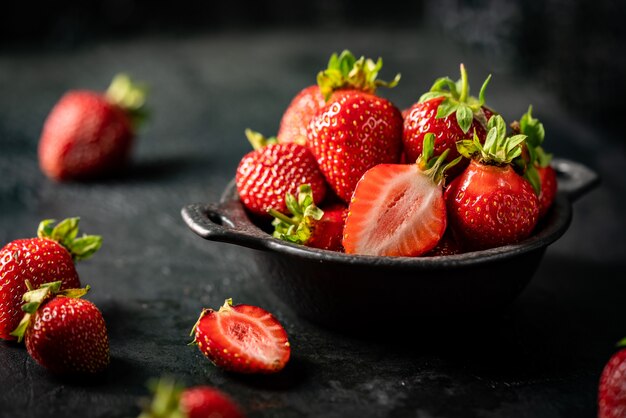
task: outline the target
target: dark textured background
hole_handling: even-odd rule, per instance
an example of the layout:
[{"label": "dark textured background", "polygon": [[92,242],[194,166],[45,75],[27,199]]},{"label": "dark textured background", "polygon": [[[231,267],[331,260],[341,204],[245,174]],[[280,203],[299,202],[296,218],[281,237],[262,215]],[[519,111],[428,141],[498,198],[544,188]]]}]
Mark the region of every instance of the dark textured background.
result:
[{"label": "dark textured background", "polygon": [[[265,5],[237,14],[244,7],[236,1],[206,9],[185,1],[172,10],[135,2],[133,12],[120,20],[102,18],[95,9],[68,2],[53,10],[33,11],[32,20],[20,19],[22,9],[2,15],[4,42],[0,51],[0,242],[32,235],[40,218],[81,215],[83,231],[105,235],[102,251],[79,266],[80,279],[94,288],[88,297],[101,308],[110,330],[112,360],[110,371],[96,380],[66,380],[53,377],[30,360],[22,347],[0,341],[0,417],[135,417],[148,377],[171,374],[190,384],[212,384],[232,395],[252,417],[343,416],[382,417],[588,417],[594,415],[597,380],[615,342],[626,334],[626,319],[623,314],[626,218],[625,145],[621,131],[597,117],[602,100],[595,100],[588,118],[578,102],[569,99],[549,76],[565,59],[537,62],[528,58],[528,44],[497,35],[503,15],[511,21],[542,14],[557,1],[529,11],[526,2],[514,3],[508,16],[495,1],[468,4],[426,2],[399,12],[360,11],[371,27],[366,28],[350,16],[351,2],[323,2],[292,9]],[[575,204],[574,220],[567,234],[551,247],[527,291],[494,321],[427,333],[420,322],[387,336],[375,329],[367,338],[326,331],[295,316],[265,285],[252,262],[251,250],[200,240],[183,225],[178,210],[186,203],[216,201],[248,146],[242,132],[247,126],[269,134],[276,131],[281,113],[295,92],[312,82],[332,51],[344,49],[385,59],[384,79],[402,72],[400,87],[384,93],[402,108],[410,105],[440,74],[457,78],[459,61],[467,65],[475,90],[488,73],[494,73],[488,102],[509,120],[519,116],[532,102],[548,133],[546,147],[557,155],[585,163],[602,175],[603,184]],[[89,183],[55,184],[45,179],[37,168],[36,146],[45,115],[64,91],[75,87],[104,89],[114,73],[124,70],[152,85],[149,103],[154,115],[139,136],[133,165],[118,178]],[[282,374],[266,377],[242,377],[218,371],[193,347],[186,346],[189,331],[202,307],[218,307],[226,297],[270,309],[284,324],[292,341],[293,359]],[[585,66],[562,74],[593,84],[603,79]],[[393,318],[393,301],[381,301],[371,312]],[[586,11],[583,1],[573,4],[563,18]],[[489,42],[519,49],[502,56]],[[458,39],[459,30],[474,30],[473,40]],[[624,59],[598,43],[599,55],[612,53],[617,63]],[[596,26],[587,37],[602,37],[608,29]],[[260,19],[284,9],[283,19]],[[619,6],[606,16],[619,16]]]}]

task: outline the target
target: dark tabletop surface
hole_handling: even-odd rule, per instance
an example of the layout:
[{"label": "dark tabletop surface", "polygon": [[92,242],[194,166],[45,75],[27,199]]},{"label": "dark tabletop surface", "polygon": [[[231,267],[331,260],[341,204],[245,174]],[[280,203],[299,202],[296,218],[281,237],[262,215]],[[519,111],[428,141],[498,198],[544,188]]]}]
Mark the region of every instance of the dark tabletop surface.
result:
[{"label": "dark tabletop surface", "polygon": [[[0,243],[33,235],[40,219],[80,216],[83,231],[104,235],[104,245],[97,255],[77,266],[83,283],[93,286],[88,298],[99,306],[108,324],[112,361],[109,372],[93,380],[54,378],[32,361],[22,346],[0,341],[0,417],[130,417],[138,415],[138,400],[147,394],[145,383],[151,377],[172,374],[188,384],[209,384],[221,388],[239,402],[251,417],[344,416],[377,417],[594,417],[598,375],[626,329],[623,307],[626,242],[626,177],[621,173],[626,162],[624,141],[569,114],[543,83],[485,65],[479,56],[438,38],[435,33],[411,30],[310,32],[285,30],[150,37],[95,42],[71,51],[17,51],[0,53]],[[187,203],[216,201],[248,147],[243,132],[247,126],[269,134],[276,132],[280,115],[296,91],[311,83],[330,53],[348,47],[358,54],[385,57],[384,79],[402,72],[401,86],[384,94],[404,109],[441,74],[457,78],[459,61],[466,63],[475,90],[490,71],[495,75],[489,88],[489,103],[509,120],[520,116],[531,102],[547,129],[546,147],[558,156],[581,162],[600,173],[603,184],[574,203],[574,220],[565,235],[549,248],[530,285],[511,307],[492,320],[425,333],[419,321],[389,334],[374,329],[367,337],[326,330],[298,317],[268,289],[253,263],[252,250],[198,239],[182,222],[179,209]],[[62,93],[71,88],[104,89],[115,72],[126,71],[152,85],[149,102],[153,116],[140,133],[131,168],[117,178],[89,183],[56,184],[44,178],[37,167],[36,146],[45,116]],[[225,298],[270,309],[283,323],[292,341],[292,359],[286,370],[275,376],[243,377],[219,371],[189,343],[188,332],[203,307],[218,307]],[[372,312],[393,318],[393,301],[382,301]]]}]

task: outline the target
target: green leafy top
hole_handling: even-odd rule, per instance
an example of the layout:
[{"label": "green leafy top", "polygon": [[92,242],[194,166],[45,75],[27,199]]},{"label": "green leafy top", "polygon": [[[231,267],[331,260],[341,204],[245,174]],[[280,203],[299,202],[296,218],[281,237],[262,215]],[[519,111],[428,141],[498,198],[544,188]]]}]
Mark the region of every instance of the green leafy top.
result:
[{"label": "green leafy top", "polygon": [[127,74],[121,73],[115,76],[105,94],[106,98],[111,102],[123,109],[129,116],[134,129],[136,129],[148,118],[148,113],[145,107],[145,103],[148,92],[146,84],[133,82]]},{"label": "green leafy top", "polygon": [[331,54],[327,69],[320,71],[317,76],[317,82],[321,93],[327,102],[334,91],[346,88],[361,90],[372,94],[376,92],[377,87],[382,86],[391,88],[396,86],[400,79],[400,74],[397,74],[391,82],[377,80],[378,73],[381,69],[383,64],[382,57],[375,62],[371,59],[361,56],[358,60],[349,50],[344,50],[339,56],[335,53]]},{"label": "green leafy top", "polygon": [[37,234],[39,238],[45,238],[53,240],[64,246],[71,255],[74,261],[78,261],[86,259],[92,256],[102,245],[102,237],[97,235],[84,235],[77,238],[78,231],[79,217],[65,219],[54,226],[56,220],[48,219],[41,221],[38,228]]},{"label": "green leafy top", "polygon": [[443,183],[445,174],[446,171],[458,163],[462,159],[461,155],[454,160],[444,165],[444,163],[449,153],[449,149],[447,149],[440,155],[436,157],[434,155],[434,148],[435,136],[431,133],[427,133],[424,137],[422,154],[418,157],[417,164],[419,170],[420,170],[432,180],[435,184],[440,185]]},{"label": "green leafy top", "polygon": [[152,380],[147,384],[150,390],[154,395],[152,401],[143,405],[143,410],[138,418],[187,418],[186,414],[180,410],[180,400],[184,387],[171,378],[164,377],[164,378]]},{"label": "green leafy top", "polygon": [[60,290],[62,283],[61,281],[52,282],[41,285],[38,289],[34,289],[28,280],[25,281],[28,291],[24,294],[22,299],[25,304],[21,306],[25,314],[15,330],[11,331],[11,335],[17,337],[18,342],[22,340],[31,322],[32,316],[47,299],[54,296],[62,296],[72,298],[79,298],[86,294],[89,290],[89,286],[81,289],[72,289]]},{"label": "green leafy top", "polygon": [[522,149],[521,147],[526,139],[526,135],[516,135],[509,137],[506,136],[506,125],[503,118],[499,115],[495,115],[488,121],[488,133],[484,145],[480,143],[480,140],[475,132],[472,140],[463,140],[457,142],[457,148],[460,154],[468,158],[476,158],[485,164],[502,165],[510,164],[513,160],[521,155]]},{"label": "green leafy top", "polygon": [[464,133],[468,132],[475,116],[482,125],[487,126],[487,120],[482,108],[485,103],[485,90],[491,78],[490,74],[481,87],[478,98],[469,95],[470,89],[466,70],[463,64],[460,65],[461,78],[456,82],[447,77],[443,77],[436,80],[429,91],[420,97],[419,102],[423,102],[440,97],[444,98],[437,110],[436,118],[445,118],[456,112],[457,123]]},{"label": "green leafy top", "polygon": [[619,347],[626,347],[626,338],[621,339],[619,342],[618,342],[616,346]]},{"label": "green leafy top", "polygon": [[268,213],[276,218],[271,223],[275,228],[273,236],[289,242],[305,245],[311,237],[313,225],[322,218],[325,213],[315,205],[311,188],[309,184],[300,185],[297,199],[294,195],[287,193],[285,198],[287,207],[293,216],[289,217],[273,209],[269,209]]},{"label": "green leafy top", "polygon": [[262,134],[258,132],[252,130],[248,128],[245,130],[245,134],[248,140],[252,146],[254,150],[258,150],[272,144],[277,144],[278,142],[277,137],[266,137]]}]

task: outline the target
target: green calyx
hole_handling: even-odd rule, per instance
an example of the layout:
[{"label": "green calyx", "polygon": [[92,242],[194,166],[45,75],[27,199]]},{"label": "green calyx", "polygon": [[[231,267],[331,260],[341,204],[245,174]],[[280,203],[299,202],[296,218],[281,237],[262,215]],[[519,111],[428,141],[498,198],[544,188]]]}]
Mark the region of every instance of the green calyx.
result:
[{"label": "green calyx", "polygon": [[621,347],[626,347],[626,338],[624,338],[620,340],[616,345],[618,347],[623,348]]},{"label": "green calyx", "polygon": [[38,228],[37,237],[49,239],[56,241],[67,249],[74,261],[84,260],[92,256],[102,245],[102,237],[97,235],[84,235],[77,238],[78,232],[79,216],[72,218],[68,218],[60,222],[55,226],[56,221],[52,219],[48,219],[41,221]]},{"label": "green calyx", "polygon": [[457,149],[460,154],[468,158],[474,158],[486,164],[501,165],[511,164],[513,160],[521,155],[522,151],[522,146],[526,139],[526,135],[515,135],[508,138],[506,134],[506,126],[503,118],[499,115],[494,115],[489,121],[487,126],[488,132],[484,145],[480,143],[480,140],[475,132],[472,140],[463,140],[457,142]]},{"label": "green calyx", "polygon": [[148,92],[146,84],[133,82],[127,74],[121,73],[115,76],[105,94],[106,98],[112,103],[123,109],[129,116],[134,129],[136,129],[148,118],[148,113],[145,108],[145,103]]},{"label": "green calyx", "polygon": [[245,134],[247,138],[254,150],[258,150],[272,144],[277,144],[278,142],[276,137],[271,137],[267,138],[259,132],[254,131],[250,129],[246,129]]},{"label": "green calyx", "polygon": [[55,296],[62,296],[72,298],[79,298],[85,295],[89,290],[89,285],[81,289],[72,289],[60,290],[63,282],[57,281],[44,284],[35,290],[27,279],[25,282],[28,290],[24,295],[22,299],[24,303],[21,309],[26,313],[18,325],[16,329],[11,332],[11,335],[17,337],[19,343],[21,342],[31,322],[32,317],[43,303],[49,298]]},{"label": "green calyx", "polygon": [[421,96],[419,100],[420,103],[436,98],[443,97],[444,99],[440,104],[437,110],[436,118],[444,118],[449,116],[454,112],[456,115],[457,123],[464,133],[468,132],[471,126],[473,119],[476,118],[483,126],[487,126],[487,120],[482,108],[485,103],[485,94],[486,88],[491,78],[490,74],[481,87],[478,98],[469,95],[470,90],[467,73],[463,64],[460,65],[461,78],[456,82],[447,77],[443,77],[436,80],[429,91]]},{"label": "green calyx", "polygon": [[311,188],[308,184],[300,185],[297,199],[294,195],[287,193],[285,199],[288,210],[293,214],[292,218],[273,209],[269,209],[268,213],[276,218],[271,222],[275,229],[273,233],[274,237],[290,242],[305,245],[310,239],[315,222],[322,219],[324,212],[315,205]]},{"label": "green calyx", "polygon": [[375,62],[371,59],[361,56],[358,60],[349,50],[345,50],[339,55],[333,53],[330,58],[327,69],[319,72],[317,76],[317,82],[321,93],[327,102],[334,91],[341,89],[355,89],[374,94],[377,88],[381,86],[392,88],[396,86],[400,79],[400,74],[397,74],[393,80],[388,82],[376,79],[383,65],[382,57]]},{"label": "green calyx", "polygon": [[546,153],[542,146],[545,138],[545,132],[543,124],[537,119],[532,116],[532,105],[530,105],[527,112],[521,116],[519,123],[516,121],[511,124],[513,130],[527,136],[526,145],[527,155],[523,155],[515,160],[515,164],[523,171],[523,175],[532,185],[537,195],[541,193],[541,181],[537,167],[543,168],[550,165],[552,158],[552,154]]},{"label": "green calyx", "polygon": [[146,402],[141,413],[138,418],[187,418],[186,414],[180,410],[180,400],[184,387],[171,378],[166,377],[159,379],[155,379],[148,382],[148,386],[153,395],[151,402]]},{"label": "green calyx", "polygon": [[418,169],[431,179],[435,185],[441,185],[445,178],[445,172],[452,167],[459,163],[462,158],[461,155],[454,160],[445,164],[446,159],[449,153],[449,149],[446,149],[440,156],[434,156],[434,147],[435,137],[433,133],[428,133],[424,136],[422,153],[418,158],[417,163]]}]

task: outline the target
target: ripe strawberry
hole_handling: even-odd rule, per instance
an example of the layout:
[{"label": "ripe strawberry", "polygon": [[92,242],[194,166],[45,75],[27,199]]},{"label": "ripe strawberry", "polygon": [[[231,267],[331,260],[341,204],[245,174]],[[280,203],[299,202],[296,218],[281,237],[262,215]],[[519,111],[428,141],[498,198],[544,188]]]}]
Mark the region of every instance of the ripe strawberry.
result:
[{"label": "ripe strawberry", "polygon": [[27,281],[29,291],[25,293],[23,299],[25,303],[22,308],[26,313],[18,326],[12,333],[20,342],[24,337],[27,350],[31,357],[44,367],[56,374],[81,373],[95,373],[103,371],[109,365],[109,344],[105,322],[99,310],[93,303],[79,298],[85,294],[90,288],[61,290],[61,282],[57,281],[42,285],[34,290]]},{"label": "ripe strawberry", "polygon": [[[463,64],[461,64],[461,79],[456,83],[446,77],[437,79],[433,85],[430,91],[421,96],[420,100],[408,109],[404,121],[403,140],[405,153],[409,162],[415,161],[422,152],[423,137],[428,133],[433,133],[435,137],[435,155],[440,155],[444,150],[449,149],[448,162],[456,159],[459,155],[456,146],[456,142],[468,137],[468,133],[475,132],[483,143],[486,133],[485,128],[488,118],[494,113],[484,106],[485,101],[484,94],[491,75],[486,79],[480,91],[478,99],[469,95],[469,85],[466,72]],[[463,170],[467,163],[462,161],[449,175],[454,177]]]},{"label": "ripe strawberry", "polygon": [[273,373],[282,370],[290,358],[290,347],[285,330],[272,314],[258,307],[247,305],[232,305],[232,300],[228,299],[218,311],[210,309],[204,309],[192,331],[194,339],[203,354],[209,358],[215,365],[229,371],[241,373]]},{"label": "ripe strawberry", "polygon": [[246,134],[255,150],[245,155],[240,162],[237,169],[236,178],[237,189],[241,200],[245,207],[253,213],[260,216],[269,217],[267,209],[274,209],[282,213],[287,213],[287,207],[284,200],[285,193],[295,193],[300,184],[309,184],[314,194],[316,203],[323,201],[327,190],[326,182],[313,155],[307,147],[296,143],[277,144],[275,138],[266,139],[260,134],[246,130]]},{"label": "ripe strawberry", "polygon": [[21,309],[23,295],[27,290],[26,283],[27,279],[35,287],[51,281],[62,281],[61,290],[80,287],[80,281],[73,262],[88,258],[100,248],[102,241],[101,236],[85,236],[77,238],[79,218],[69,218],[53,227],[54,220],[45,220],[40,223],[37,234],[39,238],[22,239],[14,240],[3,247],[0,251],[0,338],[11,340],[16,338],[9,334],[16,328],[25,313]]},{"label": "ripe strawberry", "polygon": [[218,389],[207,386],[199,386],[184,388],[176,384],[173,380],[164,378],[158,381],[153,389],[154,397],[152,401],[139,416],[139,418],[243,418],[244,416],[234,401]]},{"label": "ripe strawberry", "polygon": [[275,217],[272,224],[275,228],[273,236],[290,242],[333,251],[343,251],[342,238],[347,209],[343,204],[334,204],[323,210],[315,206],[311,189],[309,185],[301,185],[299,189],[298,198],[288,192],[285,198],[286,205],[293,216],[291,218],[274,210],[270,210],[270,214]]},{"label": "ripe strawberry", "polygon": [[145,88],[133,85],[127,75],[117,75],[105,94],[84,90],[77,90],[66,93],[54,107],[45,122],[39,144],[39,160],[42,171],[49,177],[58,181],[73,179],[85,179],[112,173],[126,163],[130,154],[136,126],[145,115],[142,109],[145,99]]},{"label": "ripe strawberry", "polygon": [[[605,366],[601,375],[599,386],[598,401],[598,418],[622,418],[626,417],[626,348],[623,348],[613,355]],[[617,345],[622,347],[626,347],[626,338]]]},{"label": "ripe strawberry", "polygon": [[282,117],[277,137],[279,143],[295,142],[300,144],[305,145],[307,141],[307,135],[306,133],[307,127],[314,115],[325,105],[325,101],[317,85],[313,85],[307,87],[298,93],[291,102]]},{"label": "ripe strawberry", "polygon": [[367,171],[360,180],[352,197],[344,231],[343,243],[346,253],[370,255],[399,256],[419,256],[433,249],[441,239],[446,229],[446,210],[442,187],[444,179],[444,172],[459,161],[460,157],[445,166],[443,164],[448,152],[446,151],[437,158],[433,158],[434,146],[434,135],[425,135],[423,153],[415,164],[380,164]]},{"label": "ripe strawberry", "polygon": [[446,202],[450,224],[455,235],[462,245],[472,249],[482,249],[514,243],[529,236],[537,223],[539,208],[538,200],[529,182],[513,171],[511,162],[521,154],[521,147],[526,137],[520,134],[507,139],[505,123],[501,116],[495,115],[488,123],[489,131],[484,146],[480,142],[478,136],[474,134],[474,139],[461,141],[457,144],[459,152],[472,160],[464,172],[451,183],[446,192]]},{"label": "ripe strawberry", "polygon": [[553,203],[556,195],[557,187],[556,171],[550,165],[552,159],[552,155],[545,152],[542,146],[545,138],[545,132],[543,124],[537,119],[532,117],[532,106],[529,106],[528,111],[521,117],[519,122],[515,121],[511,125],[514,131],[522,134],[527,135],[526,146],[522,155],[515,160],[516,165],[522,172],[524,176],[533,186],[539,198],[539,218],[543,218]]},{"label": "ripe strawberry", "polygon": [[[307,131],[307,143],[313,152],[329,184],[338,197],[347,202],[350,198],[358,180],[370,168],[381,163],[398,163],[401,151],[402,117],[399,110],[389,101],[374,95],[378,86],[394,87],[399,80],[399,74],[391,83],[375,79],[382,66],[380,57],[376,63],[363,57],[357,60],[349,51],[344,51],[338,58],[334,53],[327,69],[318,74],[318,84],[321,92],[327,102],[312,119]],[[350,80],[347,86],[344,80]]]}]

